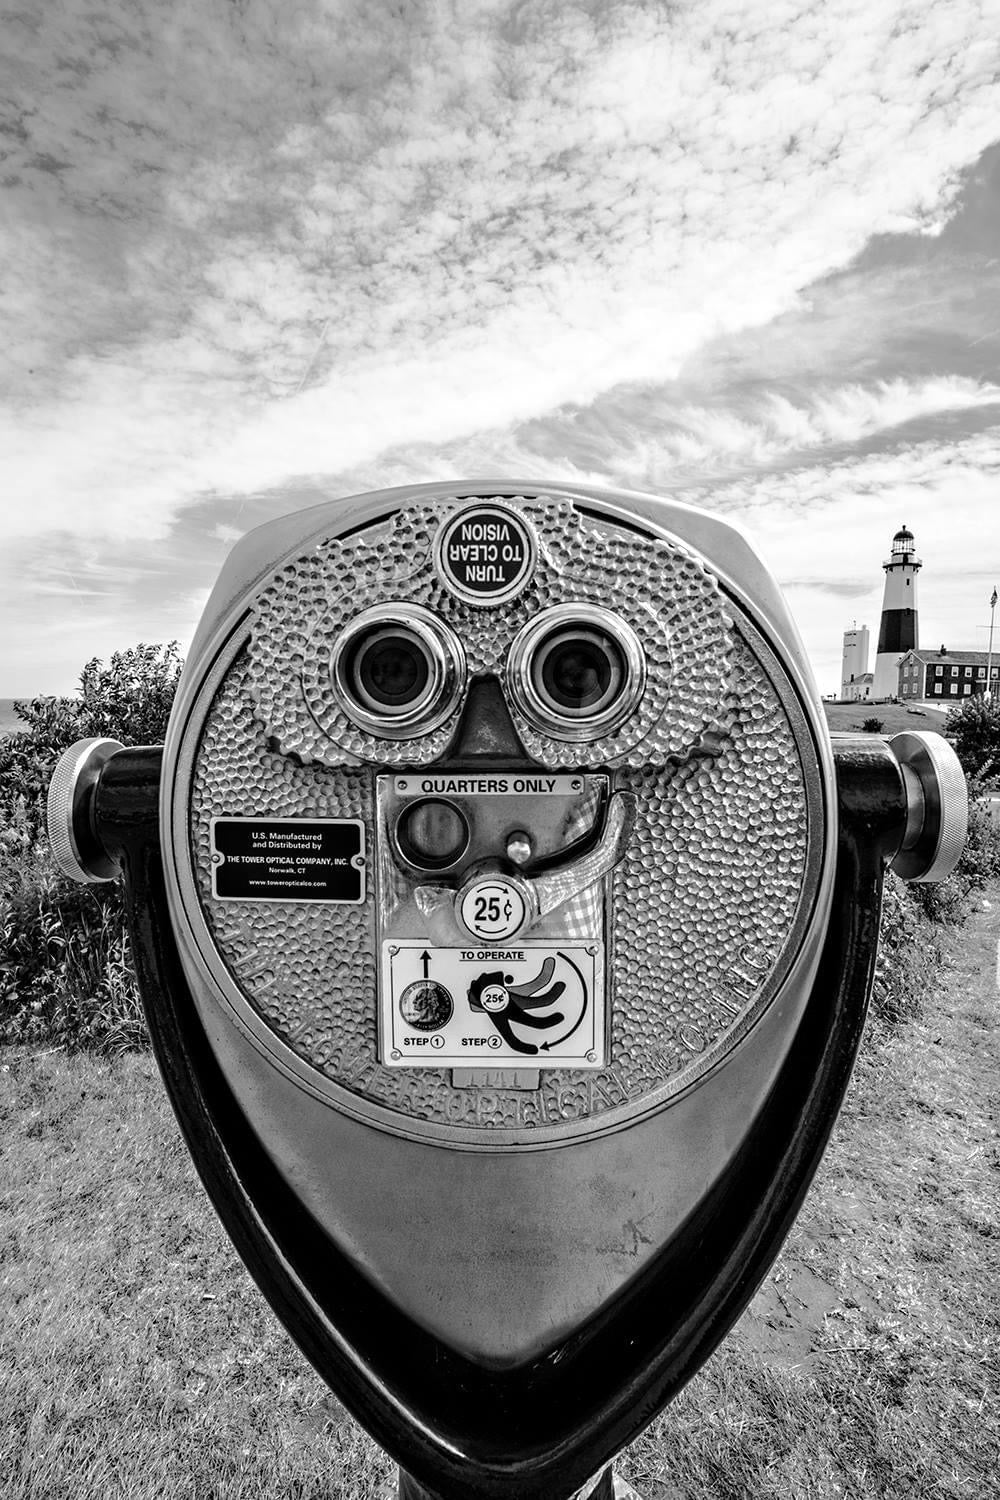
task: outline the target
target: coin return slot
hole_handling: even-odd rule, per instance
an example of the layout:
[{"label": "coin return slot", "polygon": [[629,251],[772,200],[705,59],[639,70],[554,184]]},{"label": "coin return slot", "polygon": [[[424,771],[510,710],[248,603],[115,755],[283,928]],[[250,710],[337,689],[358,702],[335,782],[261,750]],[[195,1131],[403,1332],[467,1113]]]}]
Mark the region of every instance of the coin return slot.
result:
[{"label": "coin return slot", "polygon": [[463,856],[469,845],[469,828],[464,816],[455,805],[444,799],[426,798],[412,804],[401,812],[396,824],[395,837],[399,853],[407,863],[418,869],[440,871],[454,866]]}]

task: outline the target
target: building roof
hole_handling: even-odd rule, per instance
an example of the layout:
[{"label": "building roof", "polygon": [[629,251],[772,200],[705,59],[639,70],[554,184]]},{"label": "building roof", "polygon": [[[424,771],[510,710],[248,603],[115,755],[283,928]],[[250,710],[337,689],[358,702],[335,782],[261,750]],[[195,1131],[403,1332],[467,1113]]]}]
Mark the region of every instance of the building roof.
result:
[{"label": "building roof", "polygon": [[[987,651],[965,650],[946,651],[943,655],[940,650],[933,650],[912,648],[900,655],[900,660],[912,657],[926,664],[987,665],[991,655]],[[993,665],[1000,666],[1000,644],[992,654]]]}]

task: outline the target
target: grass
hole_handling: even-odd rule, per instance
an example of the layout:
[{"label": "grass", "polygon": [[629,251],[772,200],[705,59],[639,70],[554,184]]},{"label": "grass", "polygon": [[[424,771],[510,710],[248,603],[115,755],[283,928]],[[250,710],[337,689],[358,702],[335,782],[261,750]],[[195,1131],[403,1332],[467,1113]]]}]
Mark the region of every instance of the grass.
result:
[{"label": "grass", "polygon": [[374,1500],[391,1471],[387,1460],[345,1415],[290,1342],[253,1287],[202,1193],[149,1056],[134,1053],[116,1061],[87,1056],[7,1050],[1,1075],[3,1316],[0,1322],[0,1495],[27,1497],[192,1497],[333,1497]]},{"label": "grass", "polygon": [[862,731],[864,720],[875,717],[883,723],[882,733],[890,735],[907,730],[943,731],[946,714],[929,711],[922,717],[908,712],[904,705],[889,703],[849,703],[843,704],[824,702],[823,707],[830,730],[836,732]]},{"label": "grass", "polygon": [[[870,1500],[912,1495],[931,1500],[977,1500],[996,1492],[1000,1253],[996,1214],[999,1165],[994,1111],[1000,1074],[994,977],[998,909],[978,910],[964,930],[944,933],[939,985],[916,1016],[897,1028],[874,1027],[821,1172],[775,1269],[732,1335],[675,1402],[622,1457],[621,1470],[645,1500]],[[391,1493],[391,1466],[304,1363],[252,1286],[202,1194],[148,1055],[113,1059],[18,1048],[0,1053],[0,1307],[0,1496],[27,1500],[181,1497],[185,1500],[382,1500]]]},{"label": "grass", "polygon": [[998,915],[995,888],[989,908],[975,912],[967,928],[945,934],[939,984],[916,1018],[899,1028],[870,1035],[823,1166],[776,1267],[726,1345],[630,1452],[627,1472],[646,1500],[754,1497],[919,1497],[923,1500],[976,1500],[996,1493],[1000,1422],[995,1404],[1000,1362],[1000,1233],[996,1214],[1000,1169],[996,1127],[998,1060],[995,971]]}]

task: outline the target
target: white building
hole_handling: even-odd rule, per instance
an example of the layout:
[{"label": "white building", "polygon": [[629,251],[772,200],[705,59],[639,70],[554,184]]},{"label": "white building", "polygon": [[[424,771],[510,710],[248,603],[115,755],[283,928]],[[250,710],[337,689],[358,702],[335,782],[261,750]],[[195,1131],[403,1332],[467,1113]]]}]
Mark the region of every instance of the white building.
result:
[{"label": "white building", "polygon": [[[841,699],[845,701],[855,701],[862,696],[870,696],[871,676],[868,672],[868,660],[870,640],[868,627],[863,624],[860,628],[855,625],[844,633],[841,684]],[[867,679],[869,692],[864,694],[860,691],[863,679]]]}]

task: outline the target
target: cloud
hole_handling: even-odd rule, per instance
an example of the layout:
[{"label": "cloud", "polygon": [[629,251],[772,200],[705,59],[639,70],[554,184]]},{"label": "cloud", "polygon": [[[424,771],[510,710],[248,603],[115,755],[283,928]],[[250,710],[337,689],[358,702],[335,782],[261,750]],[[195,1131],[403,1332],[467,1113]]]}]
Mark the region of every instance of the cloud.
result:
[{"label": "cloud", "polygon": [[[670,380],[712,339],[761,326],[798,305],[804,288],[850,262],[874,234],[940,231],[957,198],[961,173],[997,133],[992,27],[973,0],[899,8],[846,0],[796,14],[761,10],[735,19],[723,0],[684,9],[483,4],[450,9],[384,4],[203,7],[191,0],[167,11],[148,0],[128,8],[72,5],[13,20],[8,39],[12,101],[4,261],[12,278],[5,310],[8,418],[4,438],[5,538],[56,528],[83,535],[163,539],[181,507],[214,494],[241,494],[372,463],[385,450],[519,424],[569,402],[584,406],[619,384]],[[884,420],[847,403],[825,410],[774,403],[735,418],[694,409],[674,426],[674,446],[721,447],[743,460],[758,440],[780,446],[797,420],[818,434]]]},{"label": "cloud", "polygon": [[[821,450],[840,451],[875,441],[882,445],[904,440],[900,429],[926,427],[928,419],[960,414],[967,419],[981,412],[988,422],[991,408],[1000,408],[1000,386],[959,377],[945,376],[913,381],[905,378],[832,387],[817,382],[812,389],[723,389],[710,404],[684,401],[682,383],[637,389],[629,386],[606,394],[589,409],[574,407],[513,431],[509,447],[530,466],[536,455],[555,458],[563,471],[582,473],[598,483],[602,475],[642,488],[691,481],[701,475],[729,475],[813,460]],[[482,434],[441,451],[455,462],[489,444]]]},{"label": "cloud", "polygon": [[785,588],[791,590],[818,590],[839,599],[853,599],[868,598],[872,592],[871,578],[849,581],[829,581],[820,576],[815,576],[810,578],[789,578],[784,580]]},{"label": "cloud", "polygon": [[242,528],[223,522],[219,522],[211,528],[210,536],[214,539],[230,545],[236,542],[244,534]]},{"label": "cloud", "polygon": [[[838,680],[841,632],[849,622],[830,602],[839,595],[852,600],[851,614],[877,634],[884,582],[881,565],[888,554],[893,534],[903,521],[912,529],[923,568],[919,576],[920,638],[975,649],[986,616],[990,582],[1000,565],[992,521],[1000,478],[1000,426],[951,442],[913,443],[888,451],[680,491],[679,497],[732,517],[744,525],[785,591],[824,692],[833,689]],[[871,580],[866,594],[855,590],[864,573]]]}]

